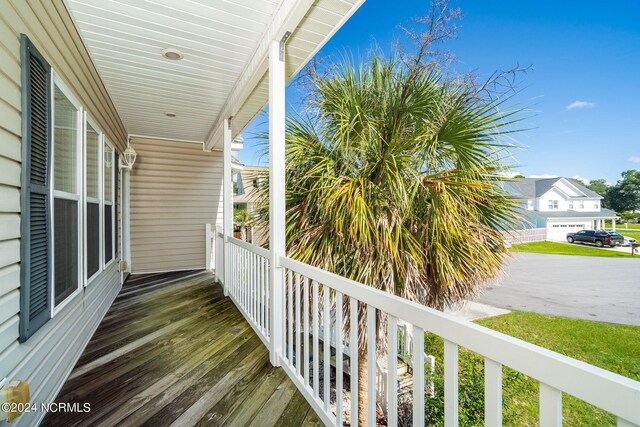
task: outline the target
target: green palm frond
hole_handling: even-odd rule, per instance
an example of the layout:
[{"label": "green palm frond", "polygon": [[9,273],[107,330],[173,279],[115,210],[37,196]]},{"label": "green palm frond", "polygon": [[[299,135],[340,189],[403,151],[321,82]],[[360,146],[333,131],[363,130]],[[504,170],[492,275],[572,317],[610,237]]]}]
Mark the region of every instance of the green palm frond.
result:
[{"label": "green palm frond", "polygon": [[[310,97],[303,114],[289,116],[286,129],[287,248],[288,256],[335,273],[429,306],[441,309],[471,297],[500,274],[507,250],[502,232],[514,228],[518,220],[517,202],[504,190],[504,172],[509,169],[504,160],[511,145],[505,136],[516,130],[520,110],[504,107],[508,99],[490,99],[482,96],[474,86],[463,80],[448,77],[433,67],[412,71],[393,59],[375,58],[359,67],[346,61],[334,74],[315,80],[314,96]],[[263,225],[268,225],[268,188],[263,186],[258,197]]]}]

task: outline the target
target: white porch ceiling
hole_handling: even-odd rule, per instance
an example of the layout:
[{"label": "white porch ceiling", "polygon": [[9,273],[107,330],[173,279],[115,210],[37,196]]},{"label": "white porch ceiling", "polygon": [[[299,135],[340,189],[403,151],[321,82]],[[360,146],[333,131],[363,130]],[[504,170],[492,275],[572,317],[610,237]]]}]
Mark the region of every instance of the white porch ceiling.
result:
[{"label": "white porch ceiling", "polygon": [[[233,136],[242,130],[267,103],[266,49],[269,40],[284,30],[294,31],[287,44],[287,76],[289,80],[300,69],[361,4],[362,0],[152,0],[65,0],[129,134],[208,143],[207,148],[221,148],[218,128],[223,117],[233,114]],[[176,61],[166,59],[159,54],[163,48],[176,48],[184,53],[184,59]],[[297,27],[289,29],[280,27],[293,24]],[[175,113],[177,117],[166,117],[167,112]]]}]

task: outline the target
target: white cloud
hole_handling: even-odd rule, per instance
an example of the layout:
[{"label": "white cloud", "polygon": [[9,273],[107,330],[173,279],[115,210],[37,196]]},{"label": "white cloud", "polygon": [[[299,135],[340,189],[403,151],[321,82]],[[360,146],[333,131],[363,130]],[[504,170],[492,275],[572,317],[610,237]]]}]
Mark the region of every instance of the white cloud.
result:
[{"label": "white cloud", "polygon": [[595,107],[595,103],[587,101],[581,101],[577,100],[567,106],[566,108],[567,110],[580,109],[587,108],[591,108]]},{"label": "white cloud", "polygon": [[640,163],[640,156],[630,156],[627,160],[630,162],[635,163]]}]

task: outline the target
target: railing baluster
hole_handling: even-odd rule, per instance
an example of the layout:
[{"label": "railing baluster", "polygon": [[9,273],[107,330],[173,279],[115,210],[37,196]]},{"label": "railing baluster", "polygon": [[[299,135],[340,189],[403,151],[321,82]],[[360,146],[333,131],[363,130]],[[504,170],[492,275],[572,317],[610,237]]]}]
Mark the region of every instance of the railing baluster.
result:
[{"label": "railing baluster", "polygon": [[502,426],[502,365],[490,359],[485,358],[485,427],[497,427]]},{"label": "railing baluster", "polygon": [[335,335],[336,339],[336,423],[339,427],[343,425],[342,419],[343,417],[343,310],[343,294],[337,291],[335,295],[336,303],[336,321],[335,325],[336,331]]},{"label": "railing baluster", "polygon": [[388,426],[396,426],[398,421],[397,398],[397,358],[397,351],[398,345],[397,338],[398,334],[397,327],[397,318],[389,314],[388,319],[388,337],[387,368],[388,372],[387,377],[387,408]]},{"label": "railing baluster", "polygon": [[302,375],[301,374],[301,362],[302,358],[301,351],[301,319],[300,315],[301,307],[301,275],[296,273],[295,302],[295,340],[296,350],[295,354],[296,364],[296,371],[298,376]]},{"label": "railing baluster", "polygon": [[309,345],[310,347],[309,338],[309,279],[304,276],[304,290],[303,294],[304,302],[303,306],[304,308],[304,319],[303,317],[304,325],[304,380],[305,386],[309,386],[309,381],[310,377],[309,372],[310,352]]},{"label": "railing baluster", "polygon": [[252,305],[253,309],[253,313],[252,317],[255,323],[259,326],[260,324],[258,316],[258,288],[257,265],[258,259],[259,257],[255,254],[253,254],[252,259],[252,270],[251,268],[252,284],[253,282],[252,289],[253,303]]},{"label": "railing baluster", "polygon": [[444,340],[444,358],[445,406],[445,427],[454,427],[458,426],[458,345],[448,340]]},{"label": "railing baluster", "polygon": [[331,386],[330,371],[331,366],[330,363],[331,352],[330,339],[330,305],[331,307],[330,298],[330,288],[324,284],[323,289],[323,353],[324,359],[323,366],[324,370],[323,375],[324,391],[323,395],[325,412],[330,410],[330,384]]},{"label": "railing baluster", "polygon": [[288,292],[288,306],[287,304],[288,311],[287,315],[288,325],[288,356],[289,364],[292,365],[293,363],[293,280],[292,271],[288,269],[288,278],[287,282]]},{"label": "railing baluster", "polygon": [[546,384],[541,382],[539,383],[540,389],[540,425],[542,426],[557,427],[562,426],[562,392],[559,390]]},{"label": "railing baluster", "polygon": [[247,273],[246,275],[247,267],[247,254],[245,250],[239,249],[241,256],[241,265],[240,276],[242,285],[244,292],[244,309],[246,313],[250,316],[250,312],[248,304],[249,298],[249,289],[247,281]]},{"label": "railing baluster", "polygon": [[254,254],[250,252],[246,251],[247,257],[247,273],[246,271],[249,297],[248,312],[251,320],[255,321],[254,302],[254,293],[253,266]]},{"label": "railing baluster", "polygon": [[424,426],[424,413],[425,409],[424,398],[424,386],[425,382],[424,369],[424,331],[422,328],[412,325],[413,345],[412,351],[413,351],[412,359],[413,363],[413,426],[417,427]]},{"label": "railing baluster", "polygon": [[261,307],[260,312],[261,324],[262,328],[267,335],[266,318],[266,300],[265,296],[267,293],[266,288],[267,280],[266,282],[265,265],[265,259],[261,257],[260,262],[260,299]]},{"label": "railing baluster", "polygon": [[235,285],[237,289],[237,300],[238,302],[240,307],[242,308],[241,286],[240,286],[238,273],[239,275],[239,266],[238,247],[234,247],[234,267],[233,265],[234,273],[234,279]]},{"label": "railing baluster", "polygon": [[358,426],[358,350],[359,346],[358,337],[358,329],[359,325],[358,318],[358,302],[354,297],[349,297],[350,319],[350,336],[349,340],[350,354],[350,388],[351,410],[350,416],[351,426]]},{"label": "railing baluster", "polygon": [[313,383],[314,397],[319,398],[319,352],[318,321],[318,283],[314,281],[312,283],[313,300],[312,307],[312,332],[313,350],[312,354],[313,362],[313,369],[312,373],[313,377]]},{"label": "railing baluster", "polygon": [[271,283],[269,269],[270,262],[267,258],[263,260],[264,288],[264,322],[265,328],[270,336],[271,335],[270,316],[270,303],[269,305]]},{"label": "railing baluster", "polygon": [[367,341],[368,385],[367,391],[368,419],[368,426],[376,426],[376,414],[377,406],[376,402],[377,398],[376,393],[376,379],[377,369],[376,358],[377,354],[376,345],[376,308],[367,304]]}]

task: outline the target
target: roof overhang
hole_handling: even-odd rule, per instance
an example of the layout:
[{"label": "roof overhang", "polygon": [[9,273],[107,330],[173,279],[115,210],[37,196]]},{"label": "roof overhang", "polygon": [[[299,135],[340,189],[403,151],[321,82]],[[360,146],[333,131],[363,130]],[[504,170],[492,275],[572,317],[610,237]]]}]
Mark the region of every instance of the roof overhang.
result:
[{"label": "roof overhang", "polygon": [[[232,138],[236,137],[268,102],[268,53],[270,41],[281,39],[287,31],[291,33],[286,45],[286,80],[293,78],[315,54],[359,7],[365,0],[232,0],[224,2],[159,0],[133,0],[125,2],[114,0],[65,0],[69,10],[125,126],[128,133],[150,137],[201,142],[207,150],[222,149],[222,121],[232,116]],[[182,60],[169,60],[160,55],[164,48],[176,48],[185,55]]]}]

